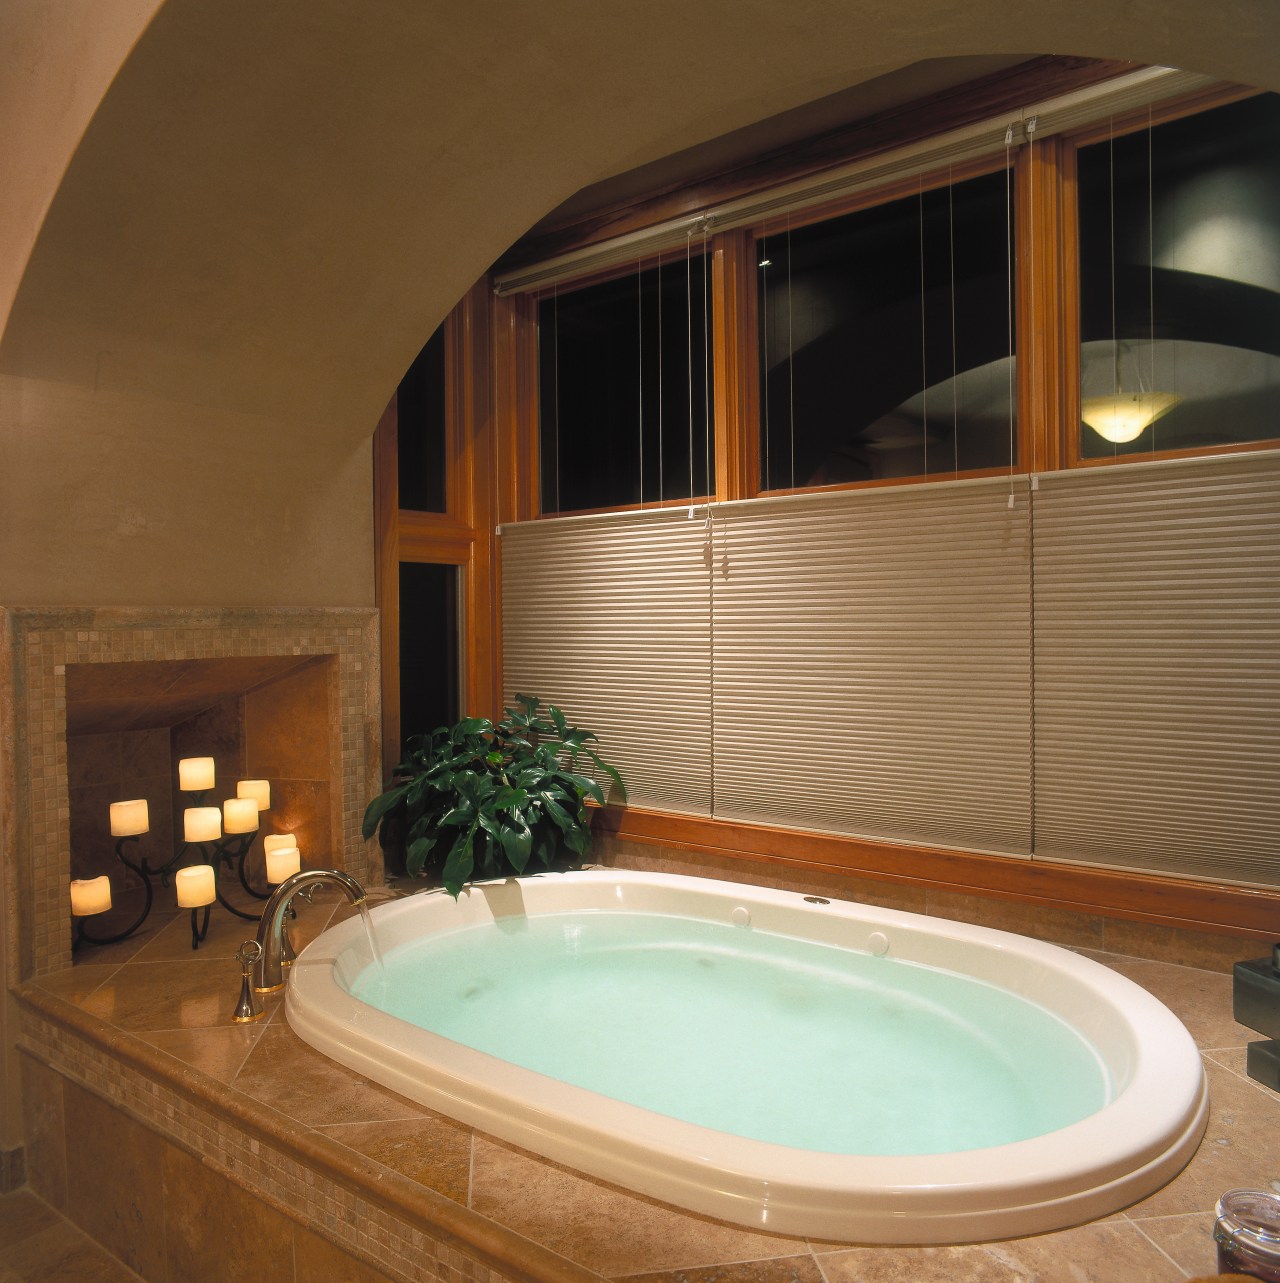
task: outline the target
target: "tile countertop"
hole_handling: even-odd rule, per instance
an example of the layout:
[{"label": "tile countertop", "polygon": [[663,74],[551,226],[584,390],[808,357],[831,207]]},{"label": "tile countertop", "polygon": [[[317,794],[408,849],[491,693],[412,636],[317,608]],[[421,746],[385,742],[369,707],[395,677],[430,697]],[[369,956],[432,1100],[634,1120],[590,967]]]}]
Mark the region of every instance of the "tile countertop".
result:
[{"label": "tile countertop", "polygon": [[[1236,1187],[1280,1188],[1280,1095],[1252,1082],[1245,1074],[1245,1045],[1256,1036],[1231,1018],[1231,976],[1189,967],[1093,952],[1089,955],[1145,986],[1181,1017],[1204,1054],[1213,1102],[1209,1130],[1195,1158],[1174,1181],[1136,1205],[1101,1221],[1050,1234],[985,1244],[917,1248],[856,1246],[769,1235],[701,1217],[577,1173],[471,1129],[382,1088],[322,1056],[292,1034],[278,998],[269,999],[267,1019],[247,1027],[230,1021],[240,983],[234,953],[249,926],[218,913],[201,950],[193,952],[185,913],[160,922],[144,937],[86,952],[78,965],[25,986],[34,1003],[53,996],[94,1022],[115,1044],[188,1081],[220,1084],[222,1097],[241,1116],[276,1120],[304,1146],[308,1135],[330,1161],[349,1159],[351,1175],[417,1190],[438,1225],[454,1207],[453,1234],[490,1226],[487,1246],[525,1242],[544,1270],[563,1260],[563,1277],[625,1279],[638,1283],[953,1283],[1173,1280],[1214,1272],[1213,1205],[1221,1192]],[[299,949],[348,908],[318,894],[314,906],[301,906],[293,937]]]}]

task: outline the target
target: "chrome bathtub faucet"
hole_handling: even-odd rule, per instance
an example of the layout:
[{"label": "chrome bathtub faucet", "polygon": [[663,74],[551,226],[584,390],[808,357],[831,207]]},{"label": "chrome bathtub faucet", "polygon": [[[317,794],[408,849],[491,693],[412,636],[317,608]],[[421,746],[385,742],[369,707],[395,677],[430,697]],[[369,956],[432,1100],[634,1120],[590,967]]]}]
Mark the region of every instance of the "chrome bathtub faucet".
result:
[{"label": "chrome bathtub faucet", "polygon": [[280,991],[284,985],[283,967],[286,957],[293,952],[285,939],[285,919],[294,895],[323,883],[334,883],[354,906],[365,901],[366,894],[360,883],[341,870],[301,870],[276,887],[263,912],[257,934],[257,943],[261,948],[261,956],[256,960],[253,988],[257,994]]}]

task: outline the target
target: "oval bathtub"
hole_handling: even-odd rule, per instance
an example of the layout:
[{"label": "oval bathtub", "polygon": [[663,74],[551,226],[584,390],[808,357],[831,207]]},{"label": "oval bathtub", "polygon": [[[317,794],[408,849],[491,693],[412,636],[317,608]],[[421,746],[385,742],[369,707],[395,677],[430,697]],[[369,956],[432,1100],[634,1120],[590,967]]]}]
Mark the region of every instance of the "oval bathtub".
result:
[{"label": "oval bathtub", "polygon": [[[1027,1235],[1102,1217],[1153,1191],[1177,1173],[1193,1154],[1206,1126],[1207,1096],[1200,1056],[1184,1026],[1153,996],[1111,970],[1059,947],[990,929],[846,902],[809,900],[800,894],[675,875],[591,870],[471,886],[456,903],[444,894],[421,894],[380,906],[371,915],[378,946],[387,957],[427,935],[480,925],[510,937],[545,915],[623,913],[684,918],[896,960],[965,977],[1018,996],[1074,1030],[1099,1066],[1105,1094],[1093,1113],[1029,1139],[941,1153],[880,1154],[824,1152],[735,1135],[675,1118],[530,1070],[380,1011],[351,995],[372,958],[360,918],[354,917],[325,932],[299,955],[287,992],[286,1011],[293,1030],[316,1048],[367,1077],[450,1117],[579,1170],[699,1213],[773,1232],[869,1243],[946,1243]],[[797,1048],[794,1091],[804,1091],[804,1052]],[[433,984],[429,966],[420,983]]]}]

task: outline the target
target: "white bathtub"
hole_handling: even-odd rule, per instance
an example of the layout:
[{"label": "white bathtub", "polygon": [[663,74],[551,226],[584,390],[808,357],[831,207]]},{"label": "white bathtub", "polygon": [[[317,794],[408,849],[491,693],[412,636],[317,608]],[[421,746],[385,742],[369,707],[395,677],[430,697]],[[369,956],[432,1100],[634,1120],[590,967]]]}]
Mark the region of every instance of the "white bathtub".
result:
[{"label": "white bathtub", "polygon": [[1052,945],[989,929],[839,901],[812,903],[799,894],[681,876],[597,870],[473,886],[456,903],[443,894],[418,895],[381,906],[372,915],[383,952],[430,932],[536,914],[625,909],[722,921],[959,972],[1013,991],[1061,1017],[1095,1049],[1112,1083],[1111,1101],[1087,1118],[1033,1139],[953,1153],[897,1157],[827,1154],[733,1136],[630,1105],[505,1062],[383,1013],[352,997],[344,985],[371,960],[361,921],[355,917],[327,931],[303,951],[294,967],[285,1004],[290,1025],[305,1041],[364,1076],[460,1121],[579,1170],[696,1212],[772,1232],[871,1243],[946,1243],[1026,1235],[1102,1217],[1154,1191],[1184,1167],[1203,1135],[1207,1112],[1206,1086],[1199,1053],[1183,1025],[1150,994],[1107,968]]}]

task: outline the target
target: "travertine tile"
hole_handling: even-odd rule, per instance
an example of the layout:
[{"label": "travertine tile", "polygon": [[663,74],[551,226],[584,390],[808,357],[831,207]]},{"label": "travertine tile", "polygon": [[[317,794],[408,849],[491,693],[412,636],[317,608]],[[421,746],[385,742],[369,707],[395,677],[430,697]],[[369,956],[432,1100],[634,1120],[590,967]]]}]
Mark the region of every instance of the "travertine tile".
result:
[{"label": "travertine tile", "polygon": [[928,894],[928,915],[990,927],[1073,947],[1100,948],[1102,941],[1101,919],[1042,906],[931,889]]},{"label": "travertine tile", "polygon": [[1192,1276],[1214,1275],[1216,1271],[1216,1248],[1212,1235],[1215,1216],[1211,1211],[1192,1215],[1141,1219],[1132,1221],[1144,1234],[1182,1269]]},{"label": "travertine tile", "polygon": [[92,992],[115,974],[120,964],[112,963],[79,962],[72,967],[36,978],[34,982],[44,989],[80,1006]]},{"label": "travertine tile", "polygon": [[127,1268],[69,1223],[60,1220],[55,1225],[6,1249],[2,1258],[0,1278],[6,1283],[137,1283],[143,1283],[138,1274]]},{"label": "travertine tile", "polygon": [[67,1146],[67,1189],[66,1212],[70,1219],[132,1269],[148,1278],[164,1278],[164,1199],[161,1195],[164,1140],[69,1081],[64,1087]]},{"label": "travertine tile", "polygon": [[263,1033],[232,1083],[238,1090],[311,1127],[339,1121],[360,1122],[422,1118],[427,1112],[421,1106],[373,1083],[321,1054],[299,1039],[285,1023],[274,1022]]},{"label": "travertine tile", "polygon": [[163,1182],[165,1277],[190,1283],[225,1283],[230,1279],[265,1280],[283,1276],[289,1279],[288,1266],[292,1250],[292,1222],[259,1199],[223,1178],[196,1159],[173,1146],[166,1146],[163,1157]]},{"label": "travertine tile", "polygon": [[295,1225],[293,1229],[294,1241],[294,1283],[383,1283],[391,1277],[400,1278],[378,1270],[356,1259],[317,1235]]},{"label": "travertine tile", "polygon": [[317,1128],[342,1144],[464,1205],[468,1203],[471,1157],[471,1129],[439,1114],[430,1114],[421,1118],[388,1122],[344,1123]]},{"label": "travertine tile", "polygon": [[1099,947],[1111,952],[1215,971],[1230,972],[1235,962],[1249,958],[1263,956],[1266,948],[1237,938],[1196,931],[1172,929],[1151,924],[1106,918],[1103,928],[1103,941]]},{"label": "travertine tile", "polygon": [[622,1276],[629,1283],[825,1283],[820,1268],[811,1254],[791,1256],[690,1269]]},{"label": "travertine tile", "polygon": [[165,962],[171,963],[204,962],[218,958],[233,958],[241,943],[256,936],[257,923],[245,921],[234,916],[215,903],[211,908],[205,937],[197,949],[192,947],[192,925],[189,911],[180,911],[140,949],[131,961],[142,963]]},{"label": "travertine tile", "polygon": [[242,1066],[265,1027],[263,1021],[252,1024],[239,1024],[226,1027],[163,1031],[140,1035],[143,1040],[221,1082],[230,1084]]},{"label": "travertine tile", "polygon": [[62,1223],[62,1219],[51,1206],[27,1189],[19,1189],[0,1197],[0,1260],[4,1257],[14,1245],[45,1230]]},{"label": "travertine tile", "polygon": [[63,1078],[58,1073],[24,1054],[20,1059],[25,1135],[25,1158],[26,1178],[34,1192],[58,1210],[65,1212],[67,1204],[67,1175]]},{"label": "travertine tile", "polygon": [[862,1248],[819,1256],[828,1283],[1095,1283],[1132,1283],[1177,1279],[1178,1273],[1171,1260],[1133,1225],[1111,1222],[1030,1238],[976,1245],[914,1248]]},{"label": "travertine tile", "polygon": [[472,1176],[472,1207],[584,1266],[610,1276],[657,1272],[797,1254],[805,1246],[799,1240],[759,1233],[692,1214],[590,1178],[497,1141],[477,1135],[474,1145]]},{"label": "travertine tile", "polygon": [[182,963],[132,962],[101,985],[79,1004],[87,1011],[132,1032],[201,1028],[231,1024],[240,989],[241,974],[239,966],[230,958],[214,958]]}]

